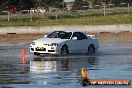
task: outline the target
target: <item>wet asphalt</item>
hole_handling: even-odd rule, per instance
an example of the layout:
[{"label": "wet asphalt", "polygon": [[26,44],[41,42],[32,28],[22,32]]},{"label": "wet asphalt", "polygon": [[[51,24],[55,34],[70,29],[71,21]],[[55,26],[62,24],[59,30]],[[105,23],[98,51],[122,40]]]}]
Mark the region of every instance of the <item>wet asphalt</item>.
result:
[{"label": "wet asphalt", "polygon": [[[29,51],[29,43],[25,42],[21,42],[15,43],[11,42],[5,43],[0,44],[0,88],[84,88],[80,85],[79,81],[79,77],[81,76],[80,70],[81,72],[81,70],[83,66],[87,72],[88,70],[89,78],[92,79],[127,79],[132,80],[132,42],[114,42],[110,41],[112,42],[100,42],[100,47],[98,52],[97,52],[95,56],[90,56],[82,54],[77,55],[79,54],[65,56],[61,57],[51,56],[35,56],[31,53]],[[90,88],[99,88],[97,87],[104,88],[131,88],[132,86],[90,86]],[[22,52],[22,48],[26,48],[26,52],[27,56],[26,64],[22,64],[21,56]]]}]

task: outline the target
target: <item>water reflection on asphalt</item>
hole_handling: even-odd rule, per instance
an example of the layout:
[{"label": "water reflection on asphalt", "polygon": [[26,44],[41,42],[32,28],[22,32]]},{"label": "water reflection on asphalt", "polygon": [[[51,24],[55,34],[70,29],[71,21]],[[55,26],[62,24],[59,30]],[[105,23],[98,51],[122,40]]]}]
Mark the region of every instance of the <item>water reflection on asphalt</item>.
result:
[{"label": "water reflection on asphalt", "polygon": [[[35,83],[46,84],[44,83],[49,84],[55,85],[65,84],[69,84],[76,83],[80,76],[80,71],[82,67],[85,67],[87,71],[89,69],[93,69],[93,68],[92,64],[93,66],[96,62],[96,58],[95,57],[79,58],[75,57],[77,58],[71,58],[73,59],[69,58],[52,58],[52,59],[50,58],[46,60],[45,59],[45,58],[33,58],[35,59],[35,61],[31,61],[30,62],[30,73],[31,78],[35,79],[39,79],[38,80],[34,80]],[[36,59],[39,59],[37,62]],[[41,62],[40,59],[43,59],[42,60]],[[46,80],[47,78],[47,82]]]},{"label": "water reflection on asphalt", "polygon": [[[125,44],[119,43],[101,43],[99,51],[96,56],[78,55],[71,55],[60,57],[51,57],[37,56],[33,56],[28,50],[28,46],[26,47],[27,49],[27,63],[23,65],[22,63],[21,65],[21,49],[27,44],[22,44],[14,45],[6,47],[4,46],[0,46],[0,87],[3,88],[30,88],[40,88],[44,87],[49,88],[63,88],[61,87],[68,88],[82,88],[78,80],[81,75],[80,71],[83,66],[87,72],[88,70],[89,76],[89,78],[94,79],[128,79],[132,80],[132,45],[129,43]],[[89,88],[98,88],[98,86],[92,86]],[[124,87],[117,86],[114,88],[124,88]],[[129,86],[125,87],[126,88],[130,88]],[[108,88],[113,88],[109,86]]]}]

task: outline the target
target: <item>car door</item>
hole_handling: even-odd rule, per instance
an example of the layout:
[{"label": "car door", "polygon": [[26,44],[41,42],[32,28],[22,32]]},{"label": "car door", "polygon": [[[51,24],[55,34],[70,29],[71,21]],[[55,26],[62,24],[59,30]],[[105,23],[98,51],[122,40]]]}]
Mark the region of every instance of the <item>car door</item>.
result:
[{"label": "car door", "polygon": [[80,49],[81,54],[82,53],[87,52],[88,46],[89,45],[88,42],[89,44],[86,34],[85,36],[82,32],[78,32],[79,37],[78,42],[79,40],[78,46]]},{"label": "car door", "polygon": [[78,48],[79,42],[77,38],[78,37],[76,33],[77,32],[74,32],[69,42],[68,41],[69,45],[69,52],[72,53],[79,53],[79,46]]},{"label": "car door", "polygon": [[71,53],[80,53],[84,52],[85,46],[86,48],[86,42],[85,44],[86,40],[86,37],[82,37],[82,33],[80,32],[74,32],[72,38],[69,42],[70,47],[69,48]]}]

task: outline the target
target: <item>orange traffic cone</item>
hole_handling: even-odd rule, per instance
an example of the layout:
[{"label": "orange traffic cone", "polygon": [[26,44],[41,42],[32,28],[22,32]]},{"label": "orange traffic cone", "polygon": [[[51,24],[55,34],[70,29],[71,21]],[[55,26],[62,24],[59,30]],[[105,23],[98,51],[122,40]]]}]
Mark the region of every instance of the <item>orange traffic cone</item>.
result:
[{"label": "orange traffic cone", "polygon": [[81,71],[82,77],[87,78],[88,78],[88,72],[85,72],[84,70],[84,66]]},{"label": "orange traffic cone", "polygon": [[23,48],[22,51],[22,64],[26,64],[26,48]]}]

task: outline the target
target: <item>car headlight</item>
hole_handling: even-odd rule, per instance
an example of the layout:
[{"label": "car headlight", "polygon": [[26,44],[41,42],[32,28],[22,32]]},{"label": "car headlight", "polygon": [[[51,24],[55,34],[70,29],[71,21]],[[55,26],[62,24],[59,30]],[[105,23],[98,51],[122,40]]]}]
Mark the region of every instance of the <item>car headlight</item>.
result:
[{"label": "car headlight", "polygon": [[32,42],[32,45],[35,45],[35,42]]},{"label": "car headlight", "polygon": [[56,43],[50,43],[52,44],[48,44],[48,46],[58,46],[58,44]]}]

